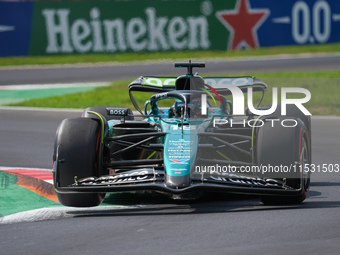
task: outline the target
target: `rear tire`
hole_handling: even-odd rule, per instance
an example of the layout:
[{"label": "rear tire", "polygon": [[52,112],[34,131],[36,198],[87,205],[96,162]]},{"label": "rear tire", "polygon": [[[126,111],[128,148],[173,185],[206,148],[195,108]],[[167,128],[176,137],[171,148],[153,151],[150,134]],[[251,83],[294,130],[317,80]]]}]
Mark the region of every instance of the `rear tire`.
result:
[{"label": "rear tire", "polygon": [[[305,167],[305,164],[310,164],[310,146],[308,140],[308,132],[303,122],[299,119],[290,117],[290,119],[294,119],[298,123],[296,127],[284,127],[276,122],[273,128],[271,122],[266,122],[259,130],[257,138],[257,161],[259,165],[284,166],[294,166],[298,161],[301,165],[301,172],[296,170],[296,173],[290,173],[288,178],[286,178],[286,185],[295,189],[302,187],[301,194],[292,196],[278,195],[264,195],[260,197],[264,205],[276,205],[299,204],[306,198],[310,182],[310,174],[304,171]],[[279,117],[280,122],[285,118]]]},{"label": "rear tire", "polygon": [[[53,159],[55,164],[57,164],[54,174],[54,184],[55,188],[66,187],[74,183],[76,178],[81,178],[93,176],[99,176],[99,169],[98,169],[100,157],[100,149],[101,130],[100,126],[96,120],[81,118],[64,119],[59,126],[55,141]],[[102,193],[61,193],[56,190],[56,195],[60,203],[66,206],[79,207],[83,207],[98,206],[103,200],[106,194]]]}]

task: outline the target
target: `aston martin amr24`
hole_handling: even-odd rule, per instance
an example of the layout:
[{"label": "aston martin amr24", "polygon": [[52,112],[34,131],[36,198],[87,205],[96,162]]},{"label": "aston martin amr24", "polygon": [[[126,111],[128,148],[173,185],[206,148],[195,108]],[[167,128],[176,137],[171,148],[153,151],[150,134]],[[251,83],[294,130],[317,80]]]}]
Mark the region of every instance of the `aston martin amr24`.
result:
[{"label": "aston martin amr24", "polygon": [[[177,77],[161,77],[141,76],[128,86],[131,101],[136,110],[132,112],[129,108],[108,106],[87,108],[80,118],[69,118],[62,121],[57,130],[53,153],[53,171],[55,192],[61,204],[76,207],[98,206],[103,200],[106,193],[117,192],[149,191],[162,193],[176,199],[197,198],[208,192],[240,193],[258,195],[264,204],[299,204],[306,198],[310,182],[310,175],[304,166],[311,163],[311,128],[310,117],[305,115],[294,105],[287,105],[286,115],[282,117],[280,106],[269,115],[257,116],[247,108],[242,116],[232,113],[236,98],[229,87],[222,84],[232,85],[243,93],[247,93],[249,87],[258,94],[261,101],[267,89],[267,84],[254,77],[202,77],[193,73],[193,68],[205,67],[204,63],[190,63],[176,63],[175,67],[187,68],[187,74]],[[142,107],[136,102],[135,93],[149,93],[149,98]],[[271,107],[258,104],[255,109],[265,110]],[[288,126],[289,121],[294,124]]]}]

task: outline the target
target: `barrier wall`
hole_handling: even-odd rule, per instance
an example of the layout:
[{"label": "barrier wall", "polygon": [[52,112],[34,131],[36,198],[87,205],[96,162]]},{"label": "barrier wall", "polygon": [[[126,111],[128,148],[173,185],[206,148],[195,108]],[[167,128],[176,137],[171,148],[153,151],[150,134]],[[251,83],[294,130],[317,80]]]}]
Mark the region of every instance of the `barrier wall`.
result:
[{"label": "barrier wall", "polygon": [[30,39],[32,27],[31,25],[33,12],[33,3],[31,2],[20,3],[8,2],[0,2],[0,56],[27,56],[29,52]]},{"label": "barrier wall", "polygon": [[284,45],[322,44],[340,42],[340,0],[291,0],[279,1],[257,0],[239,0],[223,1],[196,0],[181,1],[177,0],[161,1],[150,1],[103,1],[14,3],[8,3],[0,2],[0,56],[68,54],[134,52],[176,51],[183,50],[231,50],[243,48],[253,48]]}]

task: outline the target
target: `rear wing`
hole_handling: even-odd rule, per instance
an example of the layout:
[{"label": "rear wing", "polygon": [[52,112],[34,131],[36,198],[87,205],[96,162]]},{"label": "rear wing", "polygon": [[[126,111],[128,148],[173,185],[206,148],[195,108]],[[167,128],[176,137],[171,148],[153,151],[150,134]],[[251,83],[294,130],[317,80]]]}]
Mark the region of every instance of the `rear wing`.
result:
[{"label": "rear wing", "polygon": [[[248,76],[243,77],[210,77],[202,78],[207,86],[206,87],[207,91],[208,90],[214,89],[216,92],[225,96],[233,94],[231,92],[225,85],[231,86],[235,86],[242,90],[243,93],[246,93],[249,87],[253,88],[253,91],[260,91],[263,93],[262,97],[263,99],[267,86],[264,82],[254,77]],[[176,90],[176,80],[180,77],[168,77],[146,76],[142,76],[129,84],[129,94],[131,101],[138,112],[142,113],[132,94],[133,91],[145,92],[154,93],[160,93],[165,92],[172,91]],[[200,77],[198,76],[192,76],[195,77]],[[190,79],[190,77],[187,78]]]},{"label": "rear wing", "polygon": [[132,103],[136,110],[142,114],[143,114],[134,97],[131,93],[135,91],[139,92],[160,93],[164,92],[173,91],[175,90],[175,84],[176,78],[168,77],[144,77],[142,76],[137,79],[131,83],[129,85],[129,93],[130,99]]},{"label": "rear wing", "polygon": [[[209,86],[213,88],[223,94],[226,93],[228,94],[228,90],[225,89],[225,85],[230,85],[239,87],[242,91],[246,88],[253,87],[255,92],[259,87],[262,90],[266,90],[267,86],[264,82],[254,77],[246,76],[244,77],[209,77],[203,78],[205,84],[208,84],[207,89],[209,89]],[[138,91],[153,92],[157,93],[171,91],[176,89],[175,85],[178,78],[174,77],[170,77],[142,76],[129,84],[129,89],[134,91],[138,88],[141,88],[136,91]]]},{"label": "rear wing", "polygon": [[177,77],[163,77],[149,76],[143,77],[145,76],[142,76],[140,77],[129,84],[129,89],[132,87],[137,86],[141,86],[147,88],[154,88],[158,90],[163,89],[166,91],[173,90],[175,90],[175,84]]}]

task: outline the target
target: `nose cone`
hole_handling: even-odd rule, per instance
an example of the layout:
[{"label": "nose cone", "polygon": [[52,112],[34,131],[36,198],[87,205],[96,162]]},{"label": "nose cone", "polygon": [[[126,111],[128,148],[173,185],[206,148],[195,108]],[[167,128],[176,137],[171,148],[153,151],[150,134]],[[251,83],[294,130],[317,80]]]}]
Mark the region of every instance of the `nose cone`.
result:
[{"label": "nose cone", "polygon": [[166,175],[165,182],[166,186],[172,188],[176,189],[179,188],[184,188],[189,186],[190,184],[190,175],[182,176],[172,176]]},{"label": "nose cone", "polygon": [[195,131],[190,130],[190,125],[187,125],[182,136],[181,131],[181,127],[178,127],[178,129],[173,129],[166,135],[164,145],[164,163],[166,174],[165,180],[165,184],[169,187],[174,188],[183,188],[189,186],[191,181],[191,173],[192,165],[195,160],[197,152],[197,136]]}]

